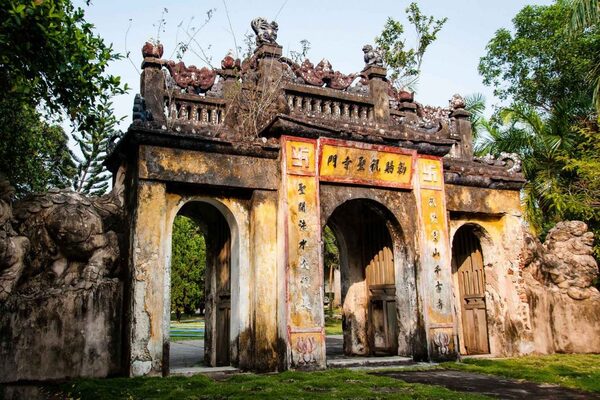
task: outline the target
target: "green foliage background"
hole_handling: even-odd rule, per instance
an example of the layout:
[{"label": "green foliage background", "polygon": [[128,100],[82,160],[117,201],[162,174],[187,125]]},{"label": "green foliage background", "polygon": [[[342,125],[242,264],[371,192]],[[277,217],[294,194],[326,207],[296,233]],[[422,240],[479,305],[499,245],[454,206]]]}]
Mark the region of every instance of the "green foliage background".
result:
[{"label": "green foliage background", "polygon": [[[107,74],[106,69],[111,61],[120,58],[102,38],[94,33],[93,26],[85,20],[83,8],[75,8],[70,0],[4,0],[0,9],[0,90],[2,96],[0,106],[0,170],[6,174],[20,195],[33,191],[41,191],[53,186],[63,187],[72,185],[75,176],[81,177],[73,188],[85,192],[101,192],[106,189],[106,185],[84,182],[101,172],[96,167],[101,160],[103,151],[93,151],[94,146],[100,148],[105,137],[112,136],[116,121],[111,112],[104,111],[112,95],[123,93],[127,88],[122,86],[118,77]],[[66,148],[67,139],[58,124],[67,118],[73,128],[72,137],[83,151],[81,157],[76,157]]]},{"label": "green foliage background", "polygon": [[490,120],[483,119],[477,98],[469,99],[476,142],[475,149],[479,155],[490,153],[496,155],[502,152],[517,153],[523,161],[523,172],[527,180],[523,193],[526,217],[532,229],[543,239],[548,230],[561,220],[583,220],[594,231],[596,238],[596,257],[600,258],[600,138],[598,112],[594,99],[600,55],[600,28],[596,22],[584,27],[572,25],[577,12],[577,4],[585,1],[558,1],[548,6],[526,6],[514,17],[512,30],[505,28],[498,30],[487,46],[487,53],[481,58],[479,68],[485,84],[493,86],[497,95],[501,98],[510,101],[510,105],[497,110]]},{"label": "green foliage background", "polygon": [[206,243],[198,225],[191,219],[179,214],[175,219],[173,227],[171,266],[171,310],[179,319],[182,314],[193,314],[205,300]]}]

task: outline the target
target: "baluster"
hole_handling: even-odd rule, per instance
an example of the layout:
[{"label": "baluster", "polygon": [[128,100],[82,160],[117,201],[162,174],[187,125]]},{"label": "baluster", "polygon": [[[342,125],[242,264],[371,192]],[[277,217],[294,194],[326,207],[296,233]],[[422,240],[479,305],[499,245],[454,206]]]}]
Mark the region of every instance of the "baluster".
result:
[{"label": "baluster", "polygon": [[331,105],[331,101],[329,100],[325,100],[324,103],[323,109],[323,113],[326,115],[331,115],[332,109]]},{"label": "baluster", "polygon": [[335,101],[333,103],[333,113],[336,118],[338,118],[341,116],[341,112],[340,103],[341,102]]},{"label": "baluster", "polygon": [[209,116],[208,111],[206,108],[202,107],[201,112],[201,122],[204,123],[208,123],[209,121]]},{"label": "baluster", "polygon": [[294,96],[289,94],[287,96],[287,102],[291,112],[292,111],[294,110]]},{"label": "baluster", "polygon": [[300,96],[296,96],[295,99],[295,110],[300,111],[302,111],[302,102],[303,104],[302,97]]},{"label": "baluster", "polygon": [[179,119],[181,119],[186,120],[188,117],[187,110],[187,106],[186,108],[185,104],[184,104],[179,107]]},{"label": "baluster", "polygon": [[344,103],[343,106],[343,112],[342,117],[345,118],[350,118],[350,107],[348,103]]},{"label": "baluster", "polygon": [[313,109],[316,114],[321,114],[322,112],[322,108],[321,110],[322,104],[322,100],[320,99],[315,99],[314,101],[314,105]]},{"label": "baluster", "polygon": [[312,110],[312,107],[311,102],[312,104],[312,99],[309,97],[305,97],[304,100],[304,106],[303,108],[305,113],[309,114]]},{"label": "baluster", "polygon": [[215,109],[211,109],[211,113],[210,111],[211,117],[211,121],[210,119],[211,124],[215,124],[215,126],[218,122],[217,110]]},{"label": "baluster", "polygon": [[351,107],[351,118],[354,119],[359,119],[359,106],[355,104],[354,103]]},{"label": "baluster", "polygon": [[367,108],[365,106],[361,106],[360,109],[360,119],[363,120],[367,120]]}]

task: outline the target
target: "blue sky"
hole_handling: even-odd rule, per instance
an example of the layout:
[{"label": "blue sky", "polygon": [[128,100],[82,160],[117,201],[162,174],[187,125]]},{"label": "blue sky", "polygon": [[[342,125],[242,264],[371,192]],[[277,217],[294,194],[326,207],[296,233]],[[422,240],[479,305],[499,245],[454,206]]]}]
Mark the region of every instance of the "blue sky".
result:
[{"label": "blue sky", "polygon": [[[300,48],[299,41],[306,39],[312,45],[307,57],[315,63],[326,57],[336,69],[344,73],[359,72],[363,66],[362,45],[369,43],[380,33],[388,15],[405,23],[408,47],[413,47],[414,35],[406,20],[404,11],[410,1],[381,0],[377,1],[333,0],[271,0],[267,1],[217,0],[174,1],[144,0],[94,0],[90,7],[85,7],[87,20],[95,25],[97,32],[119,52],[125,54],[129,50],[131,60],[123,59],[110,66],[110,73],[118,75],[132,88],[128,94],[114,99],[116,115],[127,117],[122,126],[124,130],[130,121],[133,97],[139,90],[139,67],[142,61],[141,48],[146,40],[157,35],[157,23],[164,8],[168,10],[164,15],[166,23],[159,39],[165,46],[165,58],[171,56],[178,42],[186,39],[186,34],[177,26],[200,26],[205,19],[207,10],[215,9],[212,19],[195,37],[212,59],[213,65],[219,65],[221,58],[231,49],[235,49],[234,38],[238,45],[243,47],[244,34],[252,32],[249,23],[254,17],[263,16],[270,20],[276,17],[279,25],[278,43],[284,47],[284,54]],[[527,4],[551,4],[550,0],[525,1],[521,0],[452,0],[422,0],[417,2],[424,13],[438,17],[448,17],[448,21],[426,55],[417,89],[416,100],[424,104],[446,106],[448,100],[454,93],[467,94],[478,92],[485,94],[489,110],[491,105],[499,103],[493,96],[492,89],[484,86],[477,70],[479,58],[485,53],[485,46],[498,28],[511,26],[511,20],[518,11]],[[189,50],[182,59],[186,64],[203,65],[202,60]],[[234,32],[229,28],[228,15]],[[194,45],[197,54],[200,50]]]}]

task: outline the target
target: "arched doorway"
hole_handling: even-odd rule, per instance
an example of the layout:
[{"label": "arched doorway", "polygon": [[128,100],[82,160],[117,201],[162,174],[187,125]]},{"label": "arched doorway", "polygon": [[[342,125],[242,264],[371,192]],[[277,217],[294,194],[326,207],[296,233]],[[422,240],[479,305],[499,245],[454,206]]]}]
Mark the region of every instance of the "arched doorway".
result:
[{"label": "arched doorway", "polygon": [[[362,355],[398,355],[398,329],[393,242],[390,233],[390,218],[379,204],[369,200],[351,200],[337,207],[327,221],[327,225],[334,234],[339,249],[341,286],[343,345],[343,354],[347,356]],[[328,357],[335,356],[336,347],[330,339],[327,351]]]},{"label": "arched doorway", "polygon": [[475,354],[489,354],[489,343],[485,295],[485,277],[483,257],[479,239],[475,232],[475,227],[467,224],[458,229],[453,239],[452,252],[452,258],[454,281],[458,289],[457,293],[460,306],[460,318],[462,329],[463,351],[470,355]]},{"label": "arched doorway", "polygon": [[[214,205],[201,201],[193,201],[185,204],[178,212],[178,217],[182,216],[193,221],[203,235],[205,246],[205,253],[203,257],[205,264],[202,276],[193,276],[203,282],[202,295],[203,299],[199,315],[203,325],[198,327],[202,334],[192,340],[179,343],[175,341],[175,337],[171,337],[170,343],[169,362],[170,368],[186,368],[203,366],[207,367],[228,366],[231,362],[230,334],[231,328],[231,247],[232,237],[230,228],[227,221],[221,212]],[[172,285],[175,281],[175,270],[171,269],[169,288],[174,289]],[[170,259],[172,266],[173,260],[173,247]],[[171,329],[173,333],[173,323]]]}]

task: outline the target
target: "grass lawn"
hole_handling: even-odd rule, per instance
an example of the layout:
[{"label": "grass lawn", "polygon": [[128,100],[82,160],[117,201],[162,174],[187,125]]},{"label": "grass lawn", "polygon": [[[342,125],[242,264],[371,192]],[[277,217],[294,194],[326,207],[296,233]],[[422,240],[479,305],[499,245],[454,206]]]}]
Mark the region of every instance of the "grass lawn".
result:
[{"label": "grass lawn", "polygon": [[339,319],[326,317],[325,324],[325,331],[326,335],[342,335],[343,333],[342,325],[342,321]]},{"label": "grass lawn", "polygon": [[204,327],[205,329],[204,317],[183,317],[179,323],[174,319],[171,320],[170,327],[170,340],[175,342],[179,341],[204,339]]},{"label": "grass lawn", "polygon": [[61,391],[60,398],[89,399],[225,399],[274,398],[297,399],[469,399],[486,399],[486,397],[465,393],[454,392],[441,387],[407,383],[390,378],[371,375],[361,371],[339,370],[327,370],[315,372],[297,372],[287,371],[282,373],[258,375],[252,374],[239,374],[220,381],[215,381],[205,376],[157,378],[123,378],[78,380],[61,386],[50,387],[50,391]]},{"label": "grass lawn", "polygon": [[533,382],[557,384],[566,387],[593,392],[600,392],[600,355],[572,354],[557,354],[553,355],[532,356],[504,359],[464,359],[462,363],[449,362],[442,364],[444,368],[497,375],[512,378],[528,380]]}]

